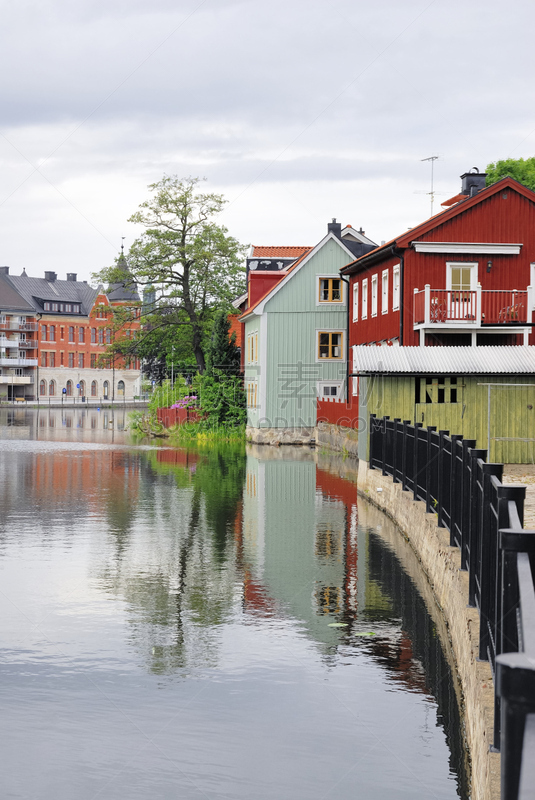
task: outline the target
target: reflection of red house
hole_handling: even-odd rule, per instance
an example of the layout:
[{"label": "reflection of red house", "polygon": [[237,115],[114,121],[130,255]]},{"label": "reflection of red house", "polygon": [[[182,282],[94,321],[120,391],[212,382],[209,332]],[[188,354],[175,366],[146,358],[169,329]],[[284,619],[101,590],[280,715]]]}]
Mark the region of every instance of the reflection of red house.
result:
[{"label": "reflection of red house", "polygon": [[[193,451],[187,450],[183,450],[172,448],[161,448],[157,450],[157,462],[179,466],[190,467],[198,462],[199,455]],[[162,409],[157,410],[161,411]]]},{"label": "reflection of red house", "polygon": [[[358,556],[357,538],[356,531],[358,519],[357,498],[357,489],[356,485],[334,473],[316,468],[316,488],[326,498],[343,502],[346,507],[347,520],[346,521],[344,557],[345,564],[344,577],[344,612],[346,616],[354,616],[357,611],[357,586],[358,578],[357,574]],[[354,521],[350,518],[354,513]]]},{"label": "reflection of red house", "polygon": [[510,178],[506,178],[485,189],[485,176],[471,171],[462,176],[462,192],[445,204],[445,210],[351,263],[341,271],[350,278],[350,345],[387,344],[441,346],[535,344],[531,328],[534,297],[531,289],[535,280],[535,193]]}]

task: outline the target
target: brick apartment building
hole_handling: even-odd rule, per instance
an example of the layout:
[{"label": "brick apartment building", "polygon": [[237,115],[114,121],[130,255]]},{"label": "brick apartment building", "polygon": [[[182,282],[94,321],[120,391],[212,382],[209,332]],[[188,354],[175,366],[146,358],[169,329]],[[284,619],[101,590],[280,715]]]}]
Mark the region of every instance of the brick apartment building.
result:
[{"label": "brick apartment building", "polygon": [[[118,339],[133,338],[140,327],[139,295],[127,279],[126,261],[122,254],[118,263],[125,266],[125,282],[111,286],[106,292],[102,286],[95,290],[84,281],[78,281],[75,273],[68,273],[65,280],[58,280],[56,272],[47,271],[44,278],[31,278],[23,271],[20,276],[9,275],[9,267],[0,267],[0,397],[10,400],[24,399],[32,400],[65,396],[75,396],[105,400],[133,398],[141,393],[140,361],[134,357],[106,357],[107,347]],[[130,320],[118,331],[114,322],[114,309],[121,306],[131,308]]]}]

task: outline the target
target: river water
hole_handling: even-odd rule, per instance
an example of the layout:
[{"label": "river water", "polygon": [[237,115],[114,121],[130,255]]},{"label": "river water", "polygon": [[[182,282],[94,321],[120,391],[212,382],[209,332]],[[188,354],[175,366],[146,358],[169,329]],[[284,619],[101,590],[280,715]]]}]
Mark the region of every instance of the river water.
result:
[{"label": "river water", "polygon": [[411,550],[388,520],[356,497],[355,464],[304,448],[225,448],[186,451],[133,440],[123,411],[0,409],[0,714],[2,721],[2,797],[35,800],[159,800],[176,799],[282,800],[468,798],[468,781],[458,697],[442,623]]}]

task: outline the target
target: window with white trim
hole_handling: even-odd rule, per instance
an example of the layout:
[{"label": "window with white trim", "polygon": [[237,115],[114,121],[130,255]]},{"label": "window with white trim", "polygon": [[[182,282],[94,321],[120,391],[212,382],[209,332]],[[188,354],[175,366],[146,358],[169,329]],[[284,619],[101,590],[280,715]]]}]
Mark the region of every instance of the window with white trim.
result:
[{"label": "window with white trim", "polygon": [[318,331],[318,343],[317,356],[318,360],[330,359],[331,360],[339,360],[343,358],[343,333],[340,331]]},{"label": "window with white trim", "polygon": [[385,269],[382,273],[382,314],[388,313],[388,290],[389,274],[389,270]]},{"label": "window with white trim", "polygon": [[257,381],[249,381],[247,384],[247,408],[257,408]]},{"label": "window with white trim", "polygon": [[362,282],[362,312],[361,316],[363,320],[367,319],[368,303],[368,279],[364,279]]},{"label": "window with white trim", "polygon": [[356,281],[353,286],[353,313],[352,317],[354,323],[358,321],[358,312],[359,290],[359,285]]},{"label": "window with white trim", "polygon": [[399,310],[400,296],[400,266],[399,264],[393,267],[393,279],[392,296],[393,298],[392,303],[392,307],[393,311]]},{"label": "window with white trim", "polygon": [[319,277],[319,303],[342,303],[342,282],[340,278],[330,277]]},{"label": "window with white trim", "polygon": [[343,382],[341,381],[320,381],[317,385],[317,395],[319,399],[323,399],[340,398],[342,390]]},{"label": "window with white trim", "polygon": [[247,360],[250,364],[258,362],[258,332],[257,331],[250,333],[247,337]]},{"label": "window with white trim", "polygon": [[378,291],[378,277],[376,273],[371,279],[371,316],[373,317],[377,316],[377,311],[378,299],[377,295]]}]

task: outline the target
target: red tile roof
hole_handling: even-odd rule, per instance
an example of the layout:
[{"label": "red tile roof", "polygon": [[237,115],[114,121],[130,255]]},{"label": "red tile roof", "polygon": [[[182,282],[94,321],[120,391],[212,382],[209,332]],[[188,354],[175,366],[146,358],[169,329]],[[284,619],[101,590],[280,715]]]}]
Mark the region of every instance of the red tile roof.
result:
[{"label": "red tile roof", "polygon": [[307,254],[315,248],[307,248],[298,259],[297,261],[293,263],[289,269],[280,273],[280,280],[273,286],[261,297],[254,303],[250,306],[246,308],[242,315],[239,318],[241,322],[245,317],[263,301],[267,298],[270,293],[289,275],[294,271],[296,267],[300,264]]},{"label": "red tile roof", "polygon": [[253,252],[251,257],[278,258],[297,258],[305,253],[309,252],[314,248],[307,246],[257,246],[253,245],[252,248]]}]

